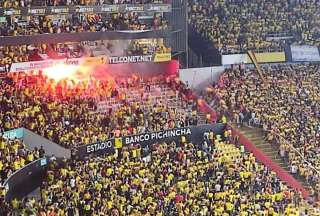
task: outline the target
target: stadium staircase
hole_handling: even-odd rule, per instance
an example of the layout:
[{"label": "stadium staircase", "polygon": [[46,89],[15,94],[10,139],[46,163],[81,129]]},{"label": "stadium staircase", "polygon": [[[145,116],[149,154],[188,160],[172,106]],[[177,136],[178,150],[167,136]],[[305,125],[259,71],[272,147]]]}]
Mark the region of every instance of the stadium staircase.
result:
[{"label": "stadium staircase", "polygon": [[[270,145],[266,140],[265,142],[264,135],[262,129],[243,126],[237,129],[249,140],[258,148],[265,153],[266,157],[267,156],[276,163],[282,168],[289,173],[290,173],[290,168],[286,162],[282,160],[278,153],[279,149],[277,146]],[[304,179],[300,178],[296,178],[296,180],[300,182],[304,187],[305,188],[309,187],[307,183]]]}]

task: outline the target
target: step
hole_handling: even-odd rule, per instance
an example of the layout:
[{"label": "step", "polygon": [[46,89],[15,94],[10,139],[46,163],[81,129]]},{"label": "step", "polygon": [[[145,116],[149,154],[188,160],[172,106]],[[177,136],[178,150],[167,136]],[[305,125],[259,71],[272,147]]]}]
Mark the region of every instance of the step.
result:
[{"label": "step", "polygon": [[261,147],[265,146],[269,146],[271,145],[267,143],[263,140],[256,140],[254,141],[250,141],[257,146],[261,146]]},{"label": "step", "polygon": [[249,130],[251,129],[247,130],[240,129],[240,132],[246,135],[255,135],[260,136],[259,132],[254,130]]},{"label": "step", "polygon": [[267,151],[277,152],[275,149],[268,145],[256,145],[256,147],[260,149],[260,150]]},{"label": "step", "polygon": [[251,141],[254,140],[263,140],[263,137],[260,136],[256,134],[252,134],[248,135],[249,134],[244,134],[245,137]]},{"label": "step", "polygon": [[[264,135],[262,131],[262,130],[255,129],[246,127],[242,127],[239,129],[244,136],[249,140],[267,156],[274,162],[276,163],[283,169],[290,174],[290,168],[288,164],[284,161],[282,159],[278,153],[278,147],[271,144],[264,140]],[[300,177],[295,179],[299,182],[307,189],[308,185],[306,181]]]},{"label": "step", "polygon": [[238,128],[240,131],[247,132],[253,132],[257,133],[262,134],[262,129],[260,128],[249,127],[245,126],[240,126],[242,127]]}]

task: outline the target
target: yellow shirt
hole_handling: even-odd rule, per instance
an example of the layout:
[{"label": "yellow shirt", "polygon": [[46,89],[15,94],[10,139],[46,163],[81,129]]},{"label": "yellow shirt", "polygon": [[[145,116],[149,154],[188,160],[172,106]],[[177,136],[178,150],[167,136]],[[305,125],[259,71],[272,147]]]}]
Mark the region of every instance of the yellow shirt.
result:
[{"label": "yellow shirt", "polygon": [[17,199],[13,199],[11,202],[13,210],[14,209],[18,209],[19,205],[19,201]]},{"label": "yellow shirt", "polygon": [[20,161],[16,161],[18,160],[14,161],[13,166],[13,167],[15,171],[20,169],[21,168]]},{"label": "yellow shirt", "polygon": [[0,144],[0,149],[5,149],[6,148],[6,144],[5,141],[1,141]]},{"label": "yellow shirt", "polygon": [[34,157],[32,153],[29,153],[27,156],[27,160],[30,162],[34,160]]}]

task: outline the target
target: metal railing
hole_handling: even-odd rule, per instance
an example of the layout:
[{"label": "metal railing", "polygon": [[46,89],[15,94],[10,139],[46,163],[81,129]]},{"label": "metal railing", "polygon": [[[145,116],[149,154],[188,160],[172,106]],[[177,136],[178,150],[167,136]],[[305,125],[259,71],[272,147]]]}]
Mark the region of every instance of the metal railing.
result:
[{"label": "metal railing", "polygon": [[272,134],[277,136],[281,142],[283,142],[288,145],[290,149],[294,151],[302,160],[304,162],[307,164],[308,164],[309,168],[311,168],[313,170],[320,176],[320,170],[319,170],[312,165],[312,163],[307,160],[303,154],[288,141],[282,136],[279,134],[269,130],[266,131],[269,132]]}]

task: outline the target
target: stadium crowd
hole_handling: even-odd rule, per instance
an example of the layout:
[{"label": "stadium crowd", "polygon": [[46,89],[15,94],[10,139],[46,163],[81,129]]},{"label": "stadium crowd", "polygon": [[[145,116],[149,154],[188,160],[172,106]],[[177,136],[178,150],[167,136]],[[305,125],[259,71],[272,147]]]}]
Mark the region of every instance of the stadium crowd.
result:
[{"label": "stadium crowd", "polygon": [[261,80],[256,70],[253,69],[248,71],[235,67],[226,70],[214,87],[207,89],[207,94],[206,99],[212,106],[216,106],[219,111],[230,117],[235,123],[240,124],[245,122],[252,126],[262,127],[266,134],[266,140],[272,145],[278,147],[280,156],[290,165],[291,173],[296,176],[299,175],[303,177],[308,184],[312,186],[312,194],[319,198],[320,190],[320,160],[319,156],[320,150],[320,126],[319,121],[320,115],[319,98],[320,92],[319,65],[312,65],[300,64],[298,65],[284,65],[266,66],[263,73],[265,82]]},{"label": "stadium crowd", "polygon": [[9,138],[5,138],[1,136],[0,137],[0,187],[3,186],[8,177],[16,171],[23,167],[29,163],[44,156],[44,152],[45,153],[43,148],[38,149],[36,148],[33,150],[28,150],[25,146],[23,142],[18,139]]},{"label": "stadium crowd", "polygon": [[4,0],[0,2],[1,7],[6,8],[17,8],[21,7],[40,6],[87,6],[109,4],[135,4],[164,3],[169,3],[172,1],[170,0],[46,0],[42,1],[28,0]]},{"label": "stadium crowd", "polygon": [[320,3],[318,0],[302,1],[296,1],[259,0],[249,1],[245,0],[241,1],[227,0],[223,1],[213,0],[206,0],[202,1],[194,0],[189,0],[189,24],[204,38],[208,39],[212,45],[219,49],[223,53],[235,53],[253,49],[259,51],[275,51],[284,46],[286,42],[302,44],[319,45],[320,43],[318,36],[320,25],[319,19],[320,13]]},{"label": "stadium crowd", "polygon": [[28,16],[26,20],[21,17],[17,16],[6,22],[0,23],[0,36],[16,36],[27,35],[50,34],[68,33],[91,32],[100,32],[120,30],[153,30],[166,29],[168,25],[167,21],[159,14],[155,14],[151,20],[145,20],[141,21],[139,18],[139,14],[133,12],[131,13],[113,13],[110,18],[100,14],[87,14],[81,17],[75,14],[64,18],[55,19],[51,16]]},{"label": "stadium crowd", "polygon": [[[146,131],[156,131],[189,125],[197,125],[198,120],[196,101],[184,99],[184,93],[187,91],[180,81],[169,77],[160,77],[149,80],[143,80],[136,76],[128,79],[121,79],[101,81],[81,82],[77,84],[65,81],[55,83],[44,75],[32,75],[25,77],[18,73],[13,82],[1,82],[0,101],[1,106],[0,117],[0,126],[2,131],[23,127],[27,128],[65,147],[70,148],[80,145],[93,143],[106,140],[112,137],[117,137],[132,134],[142,133]],[[101,108],[97,107],[102,102]]]},{"label": "stadium crowd", "polygon": [[9,46],[0,46],[0,65],[10,65],[11,63],[31,61],[37,61],[44,60],[50,58],[50,59],[71,58],[76,58],[81,57],[84,51],[83,46],[79,44],[75,46],[74,44],[70,45],[67,43],[62,43],[58,44],[43,44],[31,45]]},{"label": "stadium crowd", "polygon": [[171,53],[171,48],[167,46],[163,38],[159,39],[148,39],[126,40],[113,40],[89,41],[81,42],[81,45],[84,49],[86,55],[93,56],[103,55],[112,56],[122,56],[143,55],[156,54]]},{"label": "stadium crowd", "polygon": [[[43,184],[40,203],[31,197],[22,201],[14,200],[9,204],[4,202],[0,209],[5,216],[10,213],[20,215],[65,215],[69,216],[74,215],[93,216],[104,215],[238,215],[244,216],[255,215],[299,215],[299,210],[303,207],[300,194],[291,189],[278,179],[275,174],[256,161],[253,155],[245,152],[242,147],[236,146],[230,131],[226,130],[223,137],[209,132],[201,143],[191,143],[181,138],[181,142],[161,143],[154,144],[147,154],[143,155],[138,145],[122,149],[116,154],[103,157],[93,157],[83,161],[65,161],[61,167],[52,164],[48,172],[47,181]],[[307,210],[303,210],[306,215],[312,214]]]}]

